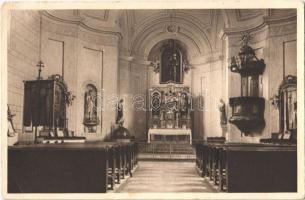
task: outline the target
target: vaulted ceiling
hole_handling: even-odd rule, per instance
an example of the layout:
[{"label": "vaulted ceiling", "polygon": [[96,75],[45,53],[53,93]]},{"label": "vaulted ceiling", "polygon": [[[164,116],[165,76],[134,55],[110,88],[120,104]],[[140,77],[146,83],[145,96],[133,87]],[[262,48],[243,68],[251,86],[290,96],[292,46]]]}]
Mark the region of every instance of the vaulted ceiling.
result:
[{"label": "vaulted ceiling", "polygon": [[295,10],[279,9],[275,10],[265,9],[232,9],[228,10],[212,9],[173,9],[158,10],[47,10],[48,14],[61,19],[68,21],[85,23],[86,25],[95,29],[99,29],[109,31],[118,32],[122,35],[121,50],[127,54],[132,55],[148,56],[151,49],[162,40],[171,39],[179,40],[188,50],[193,55],[198,55],[207,54],[222,47],[219,38],[219,32],[224,29],[236,29],[240,28],[245,29],[255,26],[263,21],[265,17],[281,18],[296,15]]}]

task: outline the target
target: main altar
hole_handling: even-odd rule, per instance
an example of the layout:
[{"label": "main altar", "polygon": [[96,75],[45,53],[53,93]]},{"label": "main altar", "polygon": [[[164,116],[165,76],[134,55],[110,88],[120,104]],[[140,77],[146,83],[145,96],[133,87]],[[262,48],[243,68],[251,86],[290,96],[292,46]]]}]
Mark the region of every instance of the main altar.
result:
[{"label": "main altar", "polygon": [[148,143],[158,138],[162,140],[180,141],[184,141],[186,136],[188,138],[190,145],[192,141],[191,120],[191,108],[192,104],[190,92],[188,87],[178,86],[173,85],[175,84],[171,84],[166,86],[153,87],[149,89],[149,99],[150,105],[148,139]]}]

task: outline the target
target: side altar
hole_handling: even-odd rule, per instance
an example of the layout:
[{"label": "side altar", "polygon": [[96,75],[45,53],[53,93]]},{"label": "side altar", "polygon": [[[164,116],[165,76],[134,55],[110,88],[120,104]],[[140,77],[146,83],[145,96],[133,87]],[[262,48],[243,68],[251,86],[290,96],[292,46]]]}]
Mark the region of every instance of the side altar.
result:
[{"label": "side altar", "polygon": [[192,141],[191,120],[192,101],[191,96],[189,91],[189,87],[176,86],[171,84],[164,87],[153,87],[149,89],[149,103],[150,101],[149,118],[148,143],[149,143],[153,140],[155,135],[160,135],[165,139],[169,138],[174,139],[181,139],[181,135],[187,136],[190,142]]}]

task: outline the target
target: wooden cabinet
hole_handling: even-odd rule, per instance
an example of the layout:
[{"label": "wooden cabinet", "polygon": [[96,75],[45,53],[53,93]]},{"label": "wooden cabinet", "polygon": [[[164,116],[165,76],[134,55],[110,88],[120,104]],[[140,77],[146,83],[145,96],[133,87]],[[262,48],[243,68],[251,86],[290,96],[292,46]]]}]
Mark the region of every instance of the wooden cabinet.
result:
[{"label": "wooden cabinet", "polygon": [[24,84],[25,91],[24,92],[24,106],[23,125],[26,127],[31,126],[35,127],[42,126],[45,128],[43,129],[53,130],[54,134],[56,134],[56,129],[61,127],[61,129],[65,128],[66,120],[66,107],[65,94],[67,89],[60,76],[53,76],[52,78],[45,80],[41,80],[25,81]]}]

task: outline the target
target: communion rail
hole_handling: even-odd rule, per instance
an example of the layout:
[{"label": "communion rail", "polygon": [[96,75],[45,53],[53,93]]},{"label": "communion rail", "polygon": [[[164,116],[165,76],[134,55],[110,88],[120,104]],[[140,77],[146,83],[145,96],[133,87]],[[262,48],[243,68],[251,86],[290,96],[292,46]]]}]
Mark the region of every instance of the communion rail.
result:
[{"label": "communion rail", "polygon": [[156,158],[173,159],[195,159],[195,151],[193,147],[188,143],[178,142],[156,142],[150,143],[142,142],[138,142],[139,159],[151,158],[158,159]]}]

